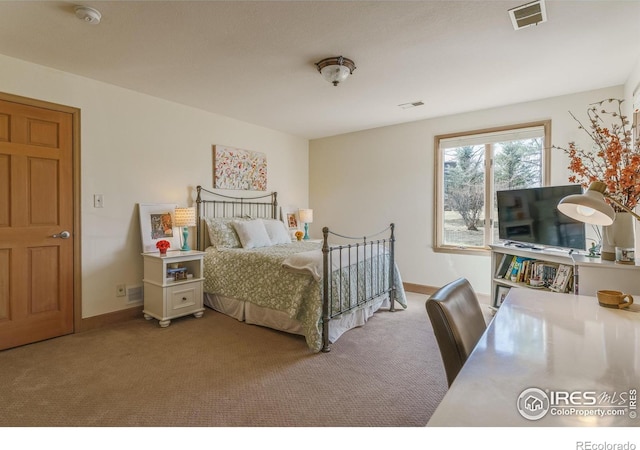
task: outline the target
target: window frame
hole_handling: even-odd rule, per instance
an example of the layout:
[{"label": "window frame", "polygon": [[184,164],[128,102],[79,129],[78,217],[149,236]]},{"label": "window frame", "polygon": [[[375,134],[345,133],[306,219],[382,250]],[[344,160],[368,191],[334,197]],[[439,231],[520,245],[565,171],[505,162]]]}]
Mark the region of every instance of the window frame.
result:
[{"label": "window frame", "polygon": [[443,224],[444,216],[444,176],[443,151],[439,148],[442,140],[469,136],[504,132],[536,127],[542,127],[544,135],[542,154],[542,186],[549,186],[550,180],[551,120],[542,120],[533,122],[521,123],[490,128],[444,134],[434,136],[435,169],[434,186],[434,204],[435,205],[433,247],[434,252],[464,254],[487,254],[490,250],[491,235],[495,218],[491,215],[494,208],[494,196],[493,188],[494,184],[493,157],[490,148],[492,144],[485,144],[485,196],[484,215],[485,219],[484,234],[485,247],[463,247],[444,244],[444,228]]}]

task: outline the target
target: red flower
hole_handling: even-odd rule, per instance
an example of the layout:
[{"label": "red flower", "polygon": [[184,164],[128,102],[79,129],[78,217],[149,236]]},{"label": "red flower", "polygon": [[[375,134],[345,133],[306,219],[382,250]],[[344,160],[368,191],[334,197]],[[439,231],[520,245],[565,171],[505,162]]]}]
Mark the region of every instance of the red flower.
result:
[{"label": "red flower", "polygon": [[[622,114],[622,109],[621,105],[624,100],[614,99],[607,99],[591,105],[587,111],[590,122],[590,130],[586,129],[574,115],[570,113],[581,129],[585,131],[594,143],[594,148],[590,150],[585,150],[577,146],[575,142],[570,142],[567,148],[552,146],[564,151],[569,157],[570,162],[568,168],[574,174],[568,177],[570,182],[580,184],[587,188],[592,181],[600,181],[606,183],[608,195],[632,210],[640,201],[640,142],[633,143],[632,134],[633,129],[626,116]],[[604,126],[603,115],[611,116],[617,122],[608,127]],[[618,102],[611,112],[602,107],[605,102],[609,103]],[[615,210],[619,210],[616,204],[611,204]]]},{"label": "red flower", "polygon": [[165,250],[169,248],[170,247],[170,243],[166,240],[161,240],[156,243],[156,248],[160,249],[161,250]]}]

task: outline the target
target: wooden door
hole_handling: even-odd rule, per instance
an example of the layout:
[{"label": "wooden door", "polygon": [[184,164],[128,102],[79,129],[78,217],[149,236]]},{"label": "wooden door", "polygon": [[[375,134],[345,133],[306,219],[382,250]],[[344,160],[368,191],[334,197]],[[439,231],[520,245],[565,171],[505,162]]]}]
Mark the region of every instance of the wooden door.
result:
[{"label": "wooden door", "polygon": [[[67,334],[74,332],[74,247],[73,122],[72,114],[0,99],[0,350]],[[65,238],[63,232],[69,232],[69,237]]]}]

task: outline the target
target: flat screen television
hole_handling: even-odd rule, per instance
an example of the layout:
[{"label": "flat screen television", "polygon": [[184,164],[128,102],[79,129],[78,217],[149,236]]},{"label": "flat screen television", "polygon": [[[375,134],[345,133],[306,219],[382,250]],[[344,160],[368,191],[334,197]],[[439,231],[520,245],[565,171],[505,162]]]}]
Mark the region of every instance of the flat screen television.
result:
[{"label": "flat screen television", "polygon": [[505,241],[522,244],[526,247],[537,247],[537,246],[584,250],[586,249],[586,233],[585,224],[570,218],[558,211],[557,204],[564,196],[582,193],[582,186],[576,185],[553,186],[497,191],[497,199],[499,239]]}]

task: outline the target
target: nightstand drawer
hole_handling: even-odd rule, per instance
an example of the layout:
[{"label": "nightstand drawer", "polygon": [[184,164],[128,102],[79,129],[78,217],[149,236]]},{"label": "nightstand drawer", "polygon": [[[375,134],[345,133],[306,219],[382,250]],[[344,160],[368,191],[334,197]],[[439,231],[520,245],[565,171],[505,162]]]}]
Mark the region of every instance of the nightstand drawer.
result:
[{"label": "nightstand drawer", "polygon": [[168,314],[173,316],[173,313],[200,307],[198,300],[202,298],[201,283],[191,283],[172,287],[168,289],[169,310]]}]

